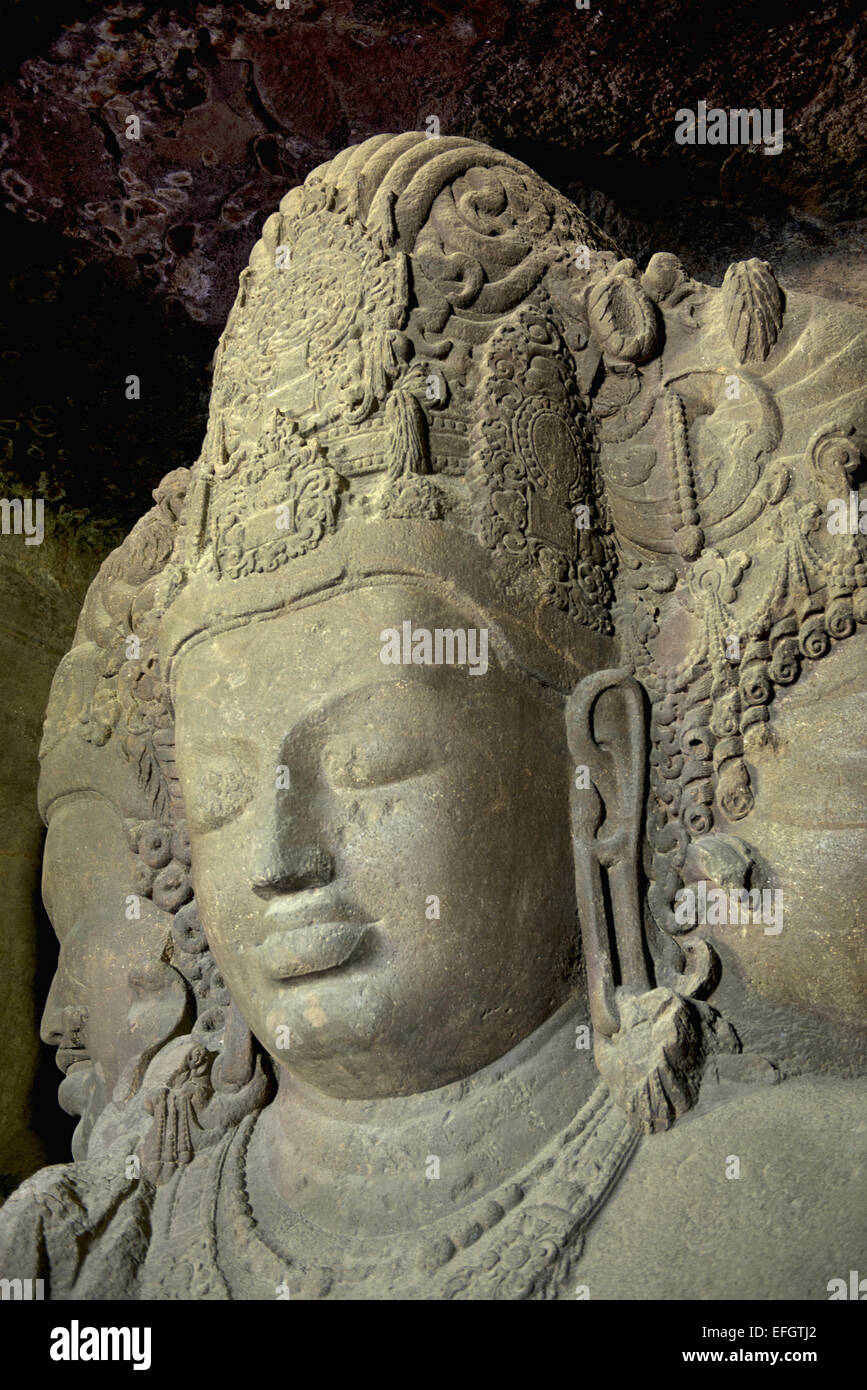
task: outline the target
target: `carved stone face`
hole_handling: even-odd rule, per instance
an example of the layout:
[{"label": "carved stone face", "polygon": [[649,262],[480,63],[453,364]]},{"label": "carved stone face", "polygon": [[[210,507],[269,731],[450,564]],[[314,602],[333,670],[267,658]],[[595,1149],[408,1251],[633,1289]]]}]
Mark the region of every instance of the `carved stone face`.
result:
[{"label": "carved stone face", "polygon": [[760,925],[726,926],[705,929],[722,952],[732,952],[750,987],[774,1004],[798,1006],[840,1023],[864,1028],[863,1002],[867,994],[867,959],[864,906],[867,901],[867,820],[865,816],[867,698],[864,637],[860,634],[840,643],[822,659],[808,665],[796,683],[776,694],[771,712],[772,738],[764,747],[747,755],[756,794],[754,810],[731,829],[745,840],[757,858],[752,877],[781,891],[781,930],[767,932]]},{"label": "carved stone face", "polygon": [[134,892],[133,875],[135,860],[128,845],[119,811],[101,797],[84,795],[62,797],[51,810],[43,864],[43,899],[60,943],[60,957],[41,1023],[42,1040],[58,1048],[57,1062],[66,1077],[59,1089],[60,1103],[68,1113],[82,1117],[72,1139],[75,1158],[85,1157],[90,1132],[125,1068],[163,1040],[184,1010],[185,990],[179,975],[159,959],[171,926],[171,916],[144,898],[138,900],[140,918],[127,919],[128,896]]},{"label": "carved stone face", "polygon": [[264,1047],[295,1076],[334,1096],[371,1097],[415,1093],[464,1077],[506,1052],[564,1002],[574,982],[577,929],[567,812],[568,768],[562,711],[544,702],[523,678],[491,660],[486,675],[470,675],[468,667],[382,664],[382,632],[410,620],[415,628],[477,628],[479,622],[428,591],[391,584],[345,595],[209,638],[180,657],[175,691],[177,758],[190,830],[196,898],[208,941],[233,997]]}]

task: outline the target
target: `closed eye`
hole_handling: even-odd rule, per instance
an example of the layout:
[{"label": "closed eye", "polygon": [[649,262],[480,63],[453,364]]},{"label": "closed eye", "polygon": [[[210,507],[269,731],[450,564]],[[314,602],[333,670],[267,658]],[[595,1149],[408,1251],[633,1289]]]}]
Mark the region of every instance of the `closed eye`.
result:
[{"label": "closed eye", "polygon": [[321,769],[328,783],[335,788],[363,789],[389,785],[422,775],[436,769],[443,761],[443,752],[431,738],[372,731],[361,736],[343,735],[331,737],[321,751]]}]

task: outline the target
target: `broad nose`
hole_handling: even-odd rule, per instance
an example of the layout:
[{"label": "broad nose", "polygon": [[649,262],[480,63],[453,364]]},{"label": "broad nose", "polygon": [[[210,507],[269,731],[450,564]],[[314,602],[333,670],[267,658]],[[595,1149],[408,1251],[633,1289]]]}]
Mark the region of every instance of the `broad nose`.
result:
[{"label": "broad nose", "polygon": [[309,800],[289,788],[277,788],[272,793],[267,815],[253,849],[251,883],[254,892],[263,899],[322,886],[333,880],[335,870],[333,858],[319,842],[320,836],[311,824]]},{"label": "broad nose", "polygon": [[86,1008],[81,1004],[82,988],[77,987],[65,968],[62,953],[53,978],[40,1023],[40,1036],[43,1042],[56,1047],[65,1041],[69,1045],[77,1045],[78,1041],[86,1020]]},{"label": "broad nose", "polygon": [[58,970],[52,983],[40,1023],[40,1036],[43,1042],[50,1046],[59,1047],[64,1044],[68,1047],[83,1046],[83,1033],[87,1018],[87,1010],[84,1005],[68,1003],[68,996],[62,970]]},{"label": "broad nose", "polygon": [[54,976],[42,1015],[40,1023],[40,1038],[46,1045],[58,1047],[63,1036],[64,1026],[63,1013],[64,1009],[59,969]]},{"label": "broad nose", "polygon": [[331,856],[317,845],[287,846],[276,844],[256,858],[251,876],[251,886],[257,895],[266,899],[285,893],[299,891],[326,885],[334,876],[334,865]]}]

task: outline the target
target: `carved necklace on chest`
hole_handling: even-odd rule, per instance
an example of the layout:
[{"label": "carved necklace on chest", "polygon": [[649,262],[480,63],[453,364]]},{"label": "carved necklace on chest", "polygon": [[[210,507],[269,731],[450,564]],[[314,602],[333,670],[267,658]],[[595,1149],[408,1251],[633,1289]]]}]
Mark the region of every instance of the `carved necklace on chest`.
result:
[{"label": "carved necklace on chest", "polygon": [[230,1142],[222,1174],[213,1230],[215,1260],[228,1290],[235,1297],[314,1299],[552,1299],[571,1292],[570,1278],[583,1249],[583,1234],[637,1145],[639,1136],[600,1084],[572,1122],[507,1184],[494,1189],[453,1215],[424,1227],[380,1237],[336,1235],[296,1215],[283,1250],[255,1217],[247,1185],[247,1154],[257,1117],[244,1121]]}]

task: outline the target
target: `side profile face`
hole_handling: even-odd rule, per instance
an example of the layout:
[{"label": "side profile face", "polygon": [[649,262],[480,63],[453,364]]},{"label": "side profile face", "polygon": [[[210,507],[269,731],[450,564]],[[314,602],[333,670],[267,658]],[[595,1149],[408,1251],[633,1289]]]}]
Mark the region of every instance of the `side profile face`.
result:
[{"label": "side profile face", "polygon": [[794,685],[777,692],[770,711],[771,738],[765,747],[747,754],[756,803],[748,817],[727,828],[747,842],[758,861],[752,878],[781,891],[780,930],[766,933],[761,925],[705,928],[722,950],[733,952],[739,969],[754,989],[775,1005],[795,1004],[842,1024],[863,1028],[867,987],[867,690],[865,686],[865,638],[859,634],[837,644],[827,656],[806,666]]},{"label": "side profile face", "polygon": [[161,1042],[185,1012],[185,988],[178,974],[160,959],[171,925],[171,916],[144,898],[138,899],[139,918],[127,919],[128,896],[134,893],[134,864],[119,810],[99,795],[75,795],[62,796],[50,810],[43,866],[43,900],[61,946],[58,964],[41,1022],[42,1041],[57,1048],[57,1063],[66,1076],[59,1089],[59,1099],[67,1113],[82,1116],[73,1137],[73,1156],[84,1157],[90,1132],[126,1067]]},{"label": "side profile face", "polygon": [[361,1098],[415,1093],[467,1076],[516,1045],[564,1002],[572,987],[579,953],[568,820],[568,768],[562,710],[546,701],[517,673],[499,667],[493,647],[486,674],[473,675],[467,666],[382,664],[383,632],[410,620],[414,628],[478,628],[478,622],[428,590],[392,584],[341,595],[209,638],[180,655],[175,688],[177,759],[190,830],[195,894],[208,942],[233,997],[264,1047],[292,1073],[329,1095]]}]

